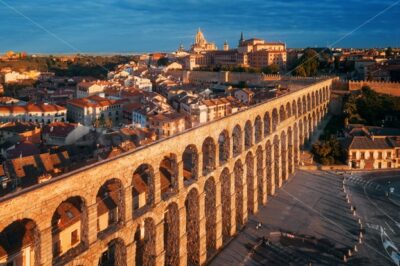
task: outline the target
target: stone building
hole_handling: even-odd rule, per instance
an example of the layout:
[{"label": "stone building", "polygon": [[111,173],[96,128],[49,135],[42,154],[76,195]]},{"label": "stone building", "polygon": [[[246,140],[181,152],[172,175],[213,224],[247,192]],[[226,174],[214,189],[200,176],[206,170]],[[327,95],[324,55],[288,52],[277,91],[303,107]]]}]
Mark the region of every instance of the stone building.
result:
[{"label": "stone building", "polygon": [[375,169],[400,168],[400,130],[389,128],[371,127],[359,125],[350,125],[350,126],[345,146],[347,153],[347,162],[350,167],[356,169],[369,169],[367,170]]},{"label": "stone building", "polygon": [[30,122],[46,124],[59,121],[66,122],[66,108],[64,107],[53,104],[41,103],[43,104],[33,104],[32,103],[22,106],[13,105],[11,106],[0,106],[0,122]]},{"label": "stone building", "polygon": [[199,28],[196,34],[195,38],[194,43],[191,47],[191,52],[198,53],[217,50],[215,43],[211,43],[206,40],[200,28]]},{"label": "stone building", "polygon": [[[283,70],[286,68],[287,58],[286,43],[276,42],[268,42],[264,40],[256,38],[245,40],[242,33],[237,49],[228,49],[227,45],[224,46],[224,50],[218,50],[213,46],[208,49],[204,48],[193,48],[194,47],[206,47],[203,45],[195,44],[192,48],[192,52],[190,55],[185,58],[185,63],[186,69],[190,70],[201,67],[218,66],[237,66],[259,68],[264,68],[274,64]],[[200,43],[206,42],[201,32],[196,35],[196,39],[202,40]]]},{"label": "stone building", "polygon": [[114,124],[122,123],[122,107],[124,101],[119,99],[107,98],[98,95],[94,95],[86,98],[73,99],[68,101],[67,105],[68,113],[68,117],[69,121],[81,124],[87,126],[92,126],[96,121],[101,119],[106,120],[110,120]]}]

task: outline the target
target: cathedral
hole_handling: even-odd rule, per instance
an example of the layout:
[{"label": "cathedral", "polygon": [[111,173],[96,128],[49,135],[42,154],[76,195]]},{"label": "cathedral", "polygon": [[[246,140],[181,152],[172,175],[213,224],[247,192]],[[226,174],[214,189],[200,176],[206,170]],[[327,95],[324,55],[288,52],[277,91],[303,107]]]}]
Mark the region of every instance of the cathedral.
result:
[{"label": "cathedral", "polygon": [[207,42],[201,30],[199,29],[196,34],[194,42],[184,63],[186,69],[195,69],[200,67],[219,66],[236,66],[257,68],[261,69],[275,64],[279,69],[283,70],[286,68],[287,54],[285,43],[279,42],[270,42],[257,38],[245,39],[243,33],[241,33],[237,49],[230,49],[228,44],[225,40],[223,50],[218,50],[215,43]]},{"label": "cathedral", "polygon": [[216,51],[217,49],[215,43],[210,42],[210,43],[206,40],[200,28],[199,28],[196,34],[195,38],[194,43],[191,47],[191,52],[195,53],[199,53],[211,51]]}]

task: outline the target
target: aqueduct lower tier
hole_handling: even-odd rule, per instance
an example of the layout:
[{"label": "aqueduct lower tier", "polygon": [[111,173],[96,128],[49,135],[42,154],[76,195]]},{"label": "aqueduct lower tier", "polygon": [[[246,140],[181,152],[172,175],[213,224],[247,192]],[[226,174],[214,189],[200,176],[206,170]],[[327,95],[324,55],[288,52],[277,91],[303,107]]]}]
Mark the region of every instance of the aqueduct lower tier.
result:
[{"label": "aqueduct lower tier", "polygon": [[[111,259],[115,265],[202,265],[246,223],[249,214],[255,213],[295,170],[299,162],[300,147],[307,141],[327,112],[332,79],[322,79],[305,87],[232,115],[184,132],[106,161],[100,162],[53,179],[46,183],[35,186],[0,199],[0,236],[10,236],[24,238],[34,252],[33,265],[69,264],[74,265],[99,265],[99,261]],[[71,248],[62,252],[55,245],[65,225],[61,226],[57,218],[66,206],[75,206],[73,216],[80,221],[79,236],[72,236],[77,243]],[[104,213],[109,213],[105,226],[99,217]],[[21,248],[24,241],[19,238]],[[4,250],[10,253],[15,251]]]}]

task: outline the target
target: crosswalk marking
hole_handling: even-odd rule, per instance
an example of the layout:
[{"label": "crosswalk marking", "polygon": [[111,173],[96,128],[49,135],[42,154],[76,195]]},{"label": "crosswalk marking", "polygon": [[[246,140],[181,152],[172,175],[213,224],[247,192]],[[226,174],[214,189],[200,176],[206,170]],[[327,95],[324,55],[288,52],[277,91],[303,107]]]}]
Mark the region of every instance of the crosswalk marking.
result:
[{"label": "crosswalk marking", "polygon": [[382,186],[371,181],[367,180],[365,180],[362,176],[354,175],[354,174],[351,176],[349,176],[346,178],[348,182],[358,185],[367,187],[368,188],[379,191],[382,191]]}]

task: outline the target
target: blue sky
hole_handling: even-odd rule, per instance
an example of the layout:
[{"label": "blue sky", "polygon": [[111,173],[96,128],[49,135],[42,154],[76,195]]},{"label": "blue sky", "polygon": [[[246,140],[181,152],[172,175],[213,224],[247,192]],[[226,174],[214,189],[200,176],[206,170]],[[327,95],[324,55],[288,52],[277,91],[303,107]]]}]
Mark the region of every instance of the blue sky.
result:
[{"label": "blue sky", "polygon": [[[173,51],[182,43],[187,49],[192,42],[197,28],[201,27],[207,39],[215,42],[220,48],[226,39],[231,46],[236,46],[241,30],[247,38],[257,37],[272,41],[285,41],[289,47],[304,47],[325,46],[333,43],[393,3],[400,2],[399,0],[321,0],[317,1],[303,0],[132,0],[37,0],[33,1],[19,0],[0,0],[0,53],[9,50],[26,51],[32,53],[129,52]],[[400,3],[335,45],[343,47],[377,47],[400,46]]]}]

